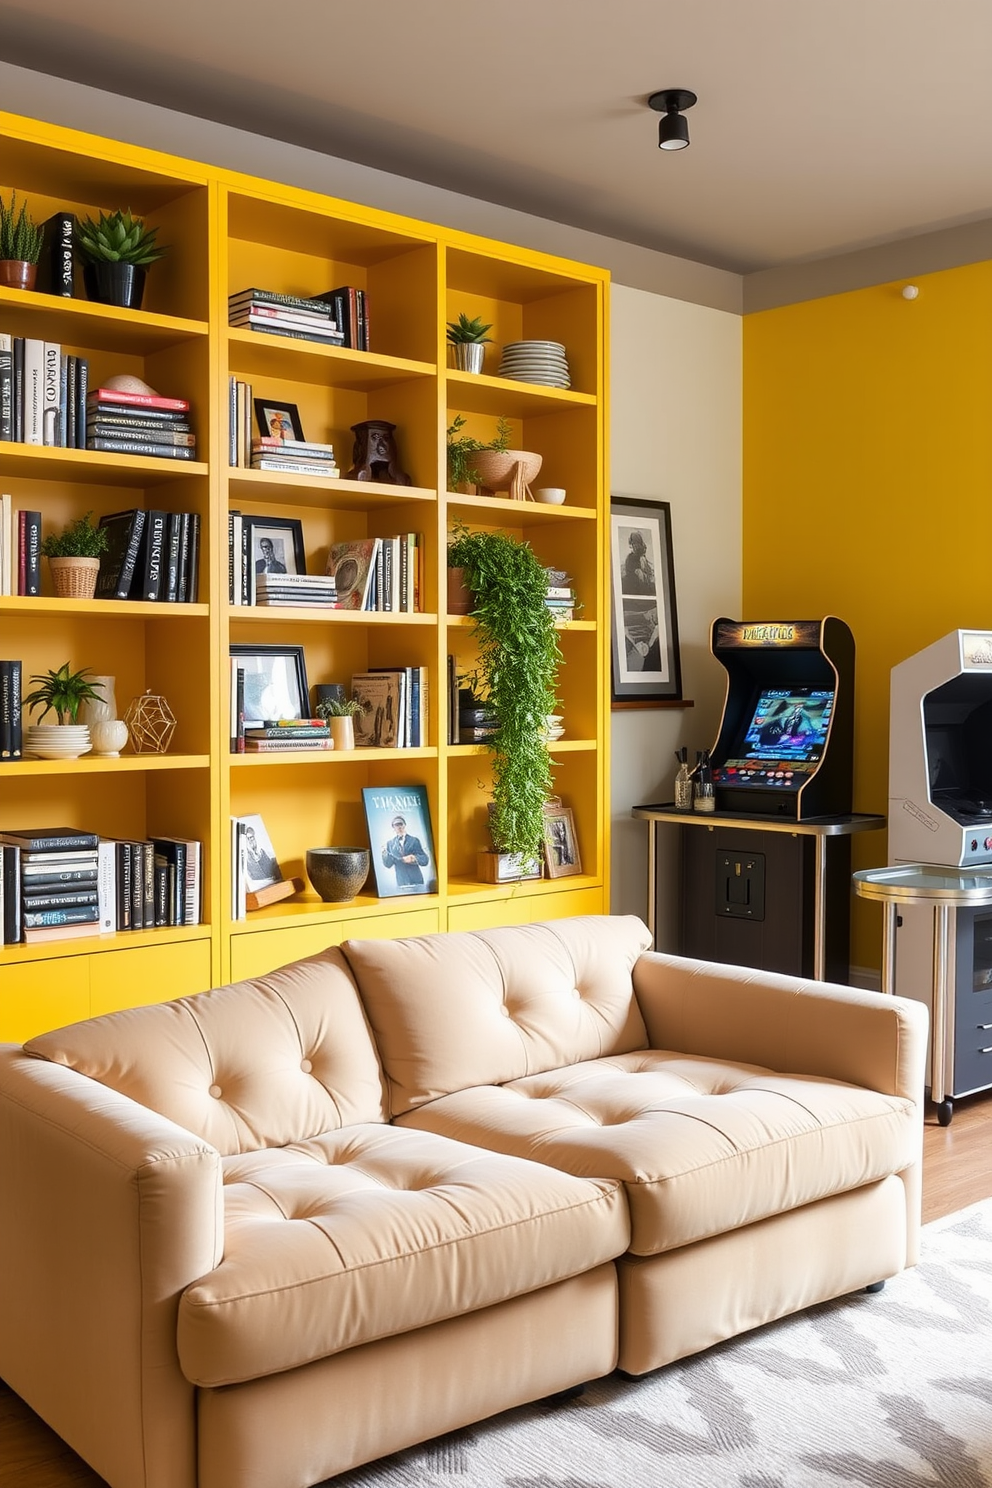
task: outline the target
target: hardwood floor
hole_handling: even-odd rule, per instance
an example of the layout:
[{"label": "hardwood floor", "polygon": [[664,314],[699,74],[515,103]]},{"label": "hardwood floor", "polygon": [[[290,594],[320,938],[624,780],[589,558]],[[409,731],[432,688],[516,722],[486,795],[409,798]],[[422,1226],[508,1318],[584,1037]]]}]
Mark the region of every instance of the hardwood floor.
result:
[{"label": "hardwood floor", "polygon": [[[957,1102],[953,1122],[947,1129],[938,1126],[934,1114],[928,1116],[925,1133],[923,1200],[924,1223],[939,1218],[992,1195],[992,1093]],[[16,1395],[0,1382],[0,1481],[4,1488],[106,1488],[105,1481],[90,1470]]]}]

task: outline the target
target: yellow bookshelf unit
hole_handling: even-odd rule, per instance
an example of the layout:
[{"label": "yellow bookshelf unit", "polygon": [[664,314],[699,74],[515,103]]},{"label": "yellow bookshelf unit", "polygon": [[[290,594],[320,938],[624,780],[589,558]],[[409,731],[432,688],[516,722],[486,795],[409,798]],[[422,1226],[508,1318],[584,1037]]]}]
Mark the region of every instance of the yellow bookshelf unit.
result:
[{"label": "yellow bookshelf unit", "polygon": [[[115,676],[119,709],[146,690],[166,696],[178,723],[167,753],[58,762],[29,759],[0,762],[0,829],[66,826],[129,839],[166,834],[202,840],[202,924],[0,948],[0,1038],[15,1039],[97,1012],[183,995],[230,978],[252,976],[351,936],[396,936],[603,911],[607,906],[609,625],[605,430],[606,272],[310,193],[1,113],[0,192],[15,190],[37,222],[63,209],[86,217],[125,206],[157,228],[168,253],[150,269],[141,311],[106,306],[75,298],[0,287],[0,333],[53,341],[89,362],[91,388],[113,374],[134,372],[162,394],[191,400],[197,460],[185,462],[0,441],[0,487],[18,508],[40,511],[45,536],[78,516],[141,508],[200,515],[199,596],[195,604],[55,599],[44,571],[40,596],[0,598],[0,658],[21,660],[24,678],[64,663]],[[447,538],[456,525],[506,531],[530,543],[542,562],[569,572],[582,606],[575,621],[558,626],[563,659],[558,691],[567,733],[551,749],[556,792],[574,813],[583,873],[570,877],[487,885],[476,878],[476,854],[487,846],[488,754],[483,747],[448,743],[448,655],[466,672],[475,665],[472,620],[445,614]],[[303,645],[309,683],[340,682],[375,667],[423,667],[430,682],[425,744],[417,748],[237,755],[230,753],[229,646]],[[428,792],[438,871],[437,894],[377,898],[369,887],[347,905],[324,904],[312,891],[233,920],[229,818],[261,813],[284,874],[303,878],[308,847],[366,842],[362,788],[413,785]],[[229,513],[297,519],[302,525],[308,573],[323,573],[332,543],[405,532],[420,534],[420,609],[413,614],[231,605],[229,593]],[[308,438],[332,443],[342,472],[351,464],[354,425],[369,419],[391,422],[407,486],[246,468],[230,465],[229,380],[251,383],[254,396],[297,405]],[[229,327],[228,296],[250,287],[307,298],[346,283],[366,292],[369,352]],[[568,489],[564,506],[447,492],[445,431],[458,414],[470,436],[491,440],[499,417],[511,423],[511,445],[542,453],[542,481]],[[552,338],[567,347],[572,387],[560,390],[492,375],[506,342]],[[464,313],[492,324],[486,374],[474,375],[448,368],[445,324]]]}]

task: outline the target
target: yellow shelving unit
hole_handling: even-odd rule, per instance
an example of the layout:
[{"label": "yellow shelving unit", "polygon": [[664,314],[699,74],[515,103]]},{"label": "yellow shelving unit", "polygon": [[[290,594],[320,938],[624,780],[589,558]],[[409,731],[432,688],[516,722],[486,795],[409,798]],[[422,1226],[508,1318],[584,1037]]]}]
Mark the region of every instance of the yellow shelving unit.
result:
[{"label": "yellow shelving unit", "polygon": [[[0,765],[0,826],[77,826],[111,836],[182,835],[203,840],[204,923],[199,926],[0,949],[0,1038],[16,1038],[96,1012],[180,995],[232,977],[253,976],[351,936],[397,936],[598,911],[607,907],[609,682],[605,418],[606,272],[333,199],[0,113],[0,191],[17,190],[39,221],[62,207],[87,215],[125,205],[157,225],[170,252],[151,269],[141,312],[0,288],[0,331],[52,340],[90,360],[92,382],[125,370],[193,403],[199,459],[178,468],[170,461],[0,443],[0,486],[18,506],[42,511],[45,533],[80,514],[143,506],[201,514],[199,603],[190,605],[0,598],[0,656],[21,658],[26,674],[69,662],[114,675],[119,706],[147,688],[166,696],[179,722],[169,754],[55,763],[33,760]],[[509,531],[532,545],[542,561],[571,572],[582,606],[576,621],[558,627],[564,662],[558,687],[568,734],[551,747],[556,790],[575,813],[583,873],[569,878],[492,886],[475,878],[476,852],[487,845],[488,752],[447,742],[447,657],[454,653],[461,671],[474,665],[473,624],[445,613],[447,536],[454,524]],[[430,679],[427,743],[417,749],[240,756],[229,753],[229,645],[303,644],[310,684],[343,680],[372,666],[424,666]],[[348,905],[324,904],[311,892],[232,921],[229,816],[261,813],[285,874],[302,877],[309,846],[367,842],[361,788],[423,785],[429,799],[438,870],[437,894],[379,899],[367,891]],[[301,520],[309,572],[322,572],[332,542],[415,530],[421,537],[421,611],[411,615],[231,606],[228,595],[228,524],[231,511]],[[342,472],[350,466],[354,425],[369,418],[392,422],[407,487],[230,467],[227,396],[231,377],[252,384],[254,395],[297,404],[308,438],[333,442]],[[359,352],[228,327],[227,295],[252,286],[295,295],[313,295],[343,283],[367,292],[372,351]],[[445,430],[458,413],[477,437],[491,437],[498,417],[510,419],[514,443],[543,454],[542,482],[567,487],[567,504],[555,507],[446,492]],[[567,347],[573,386],[561,391],[493,376],[503,344],[526,337],[557,339]],[[464,311],[493,325],[486,375],[474,376],[447,368],[445,323]]]}]

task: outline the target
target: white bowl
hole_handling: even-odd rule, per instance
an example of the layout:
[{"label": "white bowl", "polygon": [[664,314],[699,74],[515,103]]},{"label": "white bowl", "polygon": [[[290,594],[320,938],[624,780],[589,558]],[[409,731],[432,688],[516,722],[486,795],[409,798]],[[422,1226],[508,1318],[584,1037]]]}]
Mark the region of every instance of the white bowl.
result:
[{"label": "white bowl", "polygon": [[566,498],[566,490],[563,488],[537,488],[533,492],[536,501],[548,504],[563,504]]}]

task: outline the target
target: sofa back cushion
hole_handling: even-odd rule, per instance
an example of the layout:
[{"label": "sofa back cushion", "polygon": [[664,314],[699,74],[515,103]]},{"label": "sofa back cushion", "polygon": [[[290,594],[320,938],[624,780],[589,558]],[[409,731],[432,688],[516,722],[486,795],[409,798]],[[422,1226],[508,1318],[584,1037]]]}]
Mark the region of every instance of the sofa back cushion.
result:
[{"label": "sofa back cushion", "polygon": [[355,975],[387,1077],[392,1115],[399,1115],[432,1100],[472,1086],[498,1084],[582,1061],[646,1047],[647,1035],[632,989],[632,965],[651,942],[647,928],[637,918],[600,916],[467,933],[447,933],[400,940],[348,941],[342,946]]},{"label": "sofa back cushion", "polygon": [[102,1016],[36,1037],[25,1045],[27,1052],[67,1066],[120,1092],[193,1132],[226,1156],[303,1141],[346,1125],[385,1121],[384,1080],[351,974],[339,950],[333,949],[265,976],[174,1001]]}]

